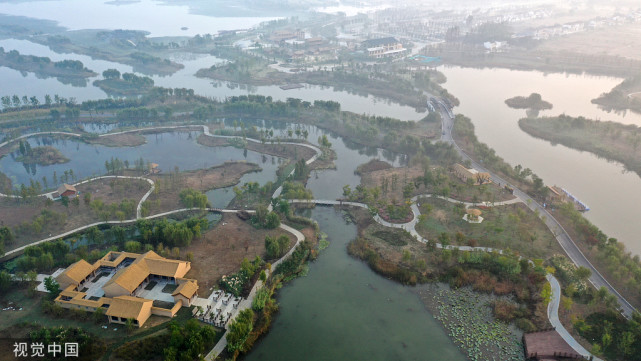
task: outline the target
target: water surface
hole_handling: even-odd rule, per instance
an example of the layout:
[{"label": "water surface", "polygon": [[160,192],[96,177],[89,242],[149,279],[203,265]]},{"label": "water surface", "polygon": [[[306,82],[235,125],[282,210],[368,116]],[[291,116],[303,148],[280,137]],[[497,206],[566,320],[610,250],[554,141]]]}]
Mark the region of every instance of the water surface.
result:
[{"label": "water surface", "polygon": [[331,244],[310,266],[309,275],[293,281],[279,291],[278,300],[281,310],[275,318],[268,334],[254,346],[246,360],[413,360],[456,361],[465,359],[434,318],[427,312],[419,299],[409,288],[375,274],[361,261],[347,255],[346,244],[356,237],[356,226],[345,222],[341,213],[325,207],[318,207],[311,212],[311,217],[319,222],[321,230],[327,233]]},{"label": "water surface", "polygon": [[634,253],[641,254],[641,225],[636,215],[641,213],[641,178],[635,173],[626,172],[622,164],[601,159],[591,153],[578,151],[529,136],[518,127],[518,119],[525,117],[525,111],[508,108],[504,100],[519,95],[526,96],[533,92],[541,93],[543,99],[553,104],[553,109],[540,113],[544,115],[554,115],[565,114],[623,123],[641,125],[641,115],[630,112],[623,114],[608,113],[591,104],[590,100],[620,83],[622,79],[582,75],[549,74],[533,71],[514,71],[502,69],[479,69],[452,67],[440,69],[448,78],[445,88],[460,99],[461,105],[454,110],[471,118],[479,140],[486,143],[513,166],[519,164],[530,168],[548,184],[565,188],[592,208],[584,215],[610,236],[618,238]]}]

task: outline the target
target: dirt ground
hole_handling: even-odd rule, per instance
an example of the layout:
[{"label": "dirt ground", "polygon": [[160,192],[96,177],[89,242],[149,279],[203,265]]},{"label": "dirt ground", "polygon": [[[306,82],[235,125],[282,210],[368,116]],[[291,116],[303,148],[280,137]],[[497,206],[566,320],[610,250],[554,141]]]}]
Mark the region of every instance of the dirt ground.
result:
[{"label": "dirt ground", "polygon": [[139,146],[146,143],[146,139],[142,136],[138,134],[130,133],[121,134],[111,135],[101,137],[91,140],[90,143],[95,144],[99,144],[111,147],[132,147]]},{"label": "dirt ground", "polygon": [[237,184],[241,177],[246,173],[260,170],[259,166],[254,163],[242,162],[225,162],[224,164],[206,169],[185,172],[181,172],[178,180],[174,181],[174,176],[170,174],[160,174],[149,177],[156,182],[158,191],[151,194],[148,199],[152,205],[151,210],[151,214],[155,214],[175,209],[184,208],[180,201],[179,194],[180,190],[189,187],[201,191],[205,191],[217,188],[225,187]]},{"label": "dirt ground", "polygon": [[[43,197],[38,197],[28,202],[18,202],[14,199],[0,198],[0,225],[5,225],[13,228],[16,235],[16,241],[12,244],[6,246],[6,250],[14,249],[34,240],[47,237],[51,234],[58,234],[81,226],[99,221],[98,215],[83,200],[84,194],[92,193],[92,200],[101,199],[105,205],[120,202],[124,199],[133,199],[136,203],[149,190],[149,183],[139,180],[120,180],[102,179],[78,186],[80,201],[77,207],[71,201],[67,209],[59,201],[55,201],[47,208]],[[25,222],[31,222],[35,217],[39,216],[44,208],[59,213],[63,213],[67,215],[65,224],[60,225],[48,224],[44,226],[42,232],[36,235],[28,234],[16,233],[14,228]]]},{"label": "dirt ground", "polygon": [[[391,168],[367,172],[363,171],[361,174],[361,184],[369,188],[377,186],[381,187],[383,183],[383,179],[387,179],[389,184],[387,193],[381,192],[381,198],[401,200],[403,199],[403,187],[405,184],[405,179],[408,183],[412,182],[415,177],[423,176],[424,172],[418,167],[403,167],[401,168]],[[397,184],[393,190],[392,188],[392,180],[395,175],[397,178]]]},{"label": "dirt ground", "polygon": [[218,282],[223,275],[228,275],[238,271],[243,258],[253,260],[256,256],[265,257],[265,251],[264,240],[266,236],[277,237],[284,234],[288,236],[291,241],[290,245],[294,245],[295,237],[279,228],[272,230],[256,229],[248,222],[243,221],[234,214],[224,214],[223,218],[214,229],[210,230],[199,240],[194,240],[190,246],[180,252],[184,254],[193,252],[192,268],[185,277],[197,279],[200,287],[199,292],[200,297],[206,297],[211,293],[212,287],[217,286]]}]

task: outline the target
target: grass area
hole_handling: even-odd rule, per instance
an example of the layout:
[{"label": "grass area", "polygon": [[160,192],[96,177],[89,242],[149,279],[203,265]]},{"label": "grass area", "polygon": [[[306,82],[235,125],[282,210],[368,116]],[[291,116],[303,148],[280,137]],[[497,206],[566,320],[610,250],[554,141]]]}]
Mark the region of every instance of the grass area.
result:
[{"label": "grass area", "polygon": [[572,148],[590,152],[607,159],[623,163],[627,169],[632,170],[641,176],[641,128],[635,125],[628,125],[612,122],[606,122],[591,120],[581,117],[576,118],[562,115],[557,117],[533,118],[526,118],[519,120],[519,125],[522,130],[533,136],[547,140],[553,143],[559,143]]},{"label": "grass area", "polygon": [[54,317],[43,312],[42,307],[43,301],[47,300],[47,295],[36,291],[35,297],[29,297],[26,287],[16,287],[0,296],[0,301],[3,305],[13,303],[15,307],[22,308],[22,311],[1,311],[0,316],[2,322],[0,322],[0,332],[25,323],[46,327],[80,327],[87,331],[97,335],[104,339],[117,339],[123,337],[126,333],[124,327],[110,326],[106,329],[102,327],[109,324],[106,315],[101,323],[96,323],[88,317],[91,313],[86,313],[82,316],[87,316],[87,319],[81,319],[69,310],[64,309],[61,317]]},{"label": "grass area", "polygon": [[496,53],[488,53],[483,46],[461,43],[444,43],[431,47],[428,52],[429,56],[440,56],[446,64],[480,68],[504,68],[516,70],[537,70],[545,72],[552,72],[581,74],[585,72],[598,75],[621,76],[628,76],[635,73],[641,61],[621,56],[612,55],[608,52],[603,52],[587,54],[565,49],[554,49],[539,47],[533,48],[514,46],[508,51]]},{"label": "grass area", "polygon": [[148,290],[152,290],[157,284],[157,282],[155,281],[150,281],[148,285],[143,289]]},{"label": "grass area", "polygon": [[452,244],[489,247],[514,250],[529,258],[545,258],[556,253],[563,253],[554,236],[540,219],[523,204],[515,204],[502,206],[481,208],[484,221],[480,224],[472,224],[462,219],[466,209],[461,205],[435,198],[424,198],[419,200],[421,215],[420,220],[416,227],[417,232],[426,239],[448,242]]},{"label": "grass area", "polygon": [[[103,361],[111,360],[111,354],[119,347],[127,342],[137,340],[164,333],[170,320],[181,325],[192,319],[191,308],[181,308],[173,318],[153,316],[140,328],[135,328],[130,334],[122,324],[109,324],[105,315],[100,323],[93,322],[90,313],[84,313],[63,309],[61,317],[56,317],[42,312],[42,303],[48,299],[45,294],[37,292],[34,297],[29,297],[25,287],[15,287],[0,296],[0,304],[3,308],[10,304],[18,308],[22,308],[22,311],[0,311],[0,333],[4,334],[9,332],[11,336],[22,336],[35,327],[78,327],[99,337],[107,343],[107,350],[102,357]],[[216,341],[222,336],[223,332],[217,332]]]}]

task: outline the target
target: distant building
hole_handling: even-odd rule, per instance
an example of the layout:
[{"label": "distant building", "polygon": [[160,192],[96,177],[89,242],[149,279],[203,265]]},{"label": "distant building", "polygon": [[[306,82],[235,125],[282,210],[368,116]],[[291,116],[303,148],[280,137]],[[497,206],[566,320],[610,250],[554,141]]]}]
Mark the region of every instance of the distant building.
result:
[{"label": "distant building", "polygon": [[76,188],[74,186],[65,183],[65,184],[61,185],[53,195],[53,198],[67,197],[71,197],[76,196],[77,192]]},{"label": "distant building", "polygon": [[403,46],[396,38],[392,37],[388,37],[386,38],[372,39],[362,42],[363,46],[367,51],[368,57],[378,58],[382,58],[398,56],[402,55],[406,50]]},{"label": "distant building", "polygon": [[301,32],[297,32],[286,30],[279,30],[272,32],[269,37],[270,40],[277,43],[280,42],[293,39],[299,39],[300,33]]},{"label": "distant building", "polygon": [[472,179],[475,185],[480,185],[492,182],[491,181],[491,177],[489,173],[485,172],[479,172],[474,169],[469,169],[460,164],[456,163],[452,168],[452,169],[456,176],[464,182],[468,182],[468,179]]},{"label": "distant building", "polygon": [[319,46],[321,45],[325,42],[323,38],[321,37],[315,37],[311,38],[305,39],[305,45],[309,47],[312,46]]},{"label": "distant building", "polygon": [[[127,319],[132,319],[135,325],[140,327],[152,315],[171,317],[182,307],[189,307],[197,296],[198,285],[196,280],[184,278],[185,274],[191,269],[191,263],[186,261],[166,259],[152,251],[141,254],[122,252],[110,252],[92,265],[83,260],[74,263],[55,278],[63,290],[54,302],[65,308],[74,308],[92,312],[100,307],[105,309],[110,323],[125,323]],[[155,300],[173,304],[172,308],[154,307]],[[163,289],[169,285],[177,285],[172,293],[168,294]],[[161,287],[162,291],[153,289]],[[145,288],[153,282],[150,288]]]}]

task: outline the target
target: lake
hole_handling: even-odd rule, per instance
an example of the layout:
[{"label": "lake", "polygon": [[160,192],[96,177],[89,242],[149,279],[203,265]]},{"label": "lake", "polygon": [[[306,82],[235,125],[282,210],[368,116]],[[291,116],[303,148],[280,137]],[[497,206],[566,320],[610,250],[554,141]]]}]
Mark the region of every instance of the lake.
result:
[{"label": "lake", "polygon": [[629,250],[636,254],[641,254],[641,224],[635,215],[641,214],[641,178],[634,173],[626,172],[622,164],[601,159],[590,153],[575,150],[532,137],[521,130],[518,125],[518,119],[525,117],[525,110],[510,109],[503,101],[515,96],[526,96],[533,92],[541,94],[543,99],[553,104],[553,109],[545,111],[541,115],[554,115],[565,114],[623,123],[641,125],[641,115],[636,113],[617,114],[605,112],[589,101],[620,83],[622,79],[584,75],[558,74],[546,74],[535,71],[514,71],[502,69],[478,69],[455,67],[441,67],[448,80],[444,86],[461,101],[461,105],[454,110],[472,119],[479,140],[487,144],[509,163],[514,166],[520,164],[531,169],[548,184],[563,187],[592,208],[585,216],[610,236],[617,238],[624,243]]}]

